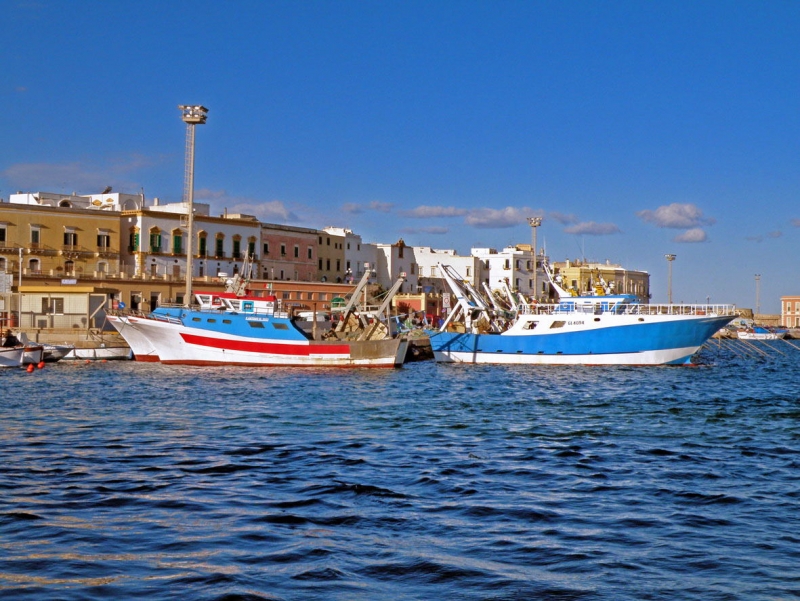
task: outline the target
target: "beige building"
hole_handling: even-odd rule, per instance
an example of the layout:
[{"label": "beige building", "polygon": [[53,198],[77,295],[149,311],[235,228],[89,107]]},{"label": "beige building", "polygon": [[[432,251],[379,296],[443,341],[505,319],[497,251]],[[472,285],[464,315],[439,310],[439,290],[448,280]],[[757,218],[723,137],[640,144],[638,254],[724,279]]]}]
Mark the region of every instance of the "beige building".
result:
[{"label": "beige building", "polygon": [[557,276],[562,276],[562,287],[579,295],[590,294],[605,282],[607,293],[616,294],[629,294],[637,296],[640,302],[648,303],[650,298],[649,280],[650,276],[647,272],[626,269],[619,265],[608,262],[602,263],[575,261],[553,262],[553,268]]},{"label": "beige building", "polygon": [[345,281],[346,273],[345,242],[345,236],[336,234],[329,231],[318,231],[318,258],[317,281],[341,283]]},{"label": "beige building", "polygon": [[781,309],[780,324],[782,327],[793,328],[800,328],[800,296],[794,295],[796,296],[781,296]]},{"label": "beige building", "polygon": [[118,274],[120,270],[120,213],[93,209],[0,203],[0,271],[19,273],[20,259],[22,263],[22,275],[26,278],[57,277],[101,277]]}]

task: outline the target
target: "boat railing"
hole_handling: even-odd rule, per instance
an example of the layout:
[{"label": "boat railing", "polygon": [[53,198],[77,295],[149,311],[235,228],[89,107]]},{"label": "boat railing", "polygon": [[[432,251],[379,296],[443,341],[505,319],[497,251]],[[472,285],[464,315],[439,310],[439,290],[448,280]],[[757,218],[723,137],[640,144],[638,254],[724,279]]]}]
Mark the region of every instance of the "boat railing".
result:
[{"label": "boat railing", "polygon": [[556,304],[545,304],[541,303],[530,306],[521,305],[517,308],[518,314],[618,314],[641,315],[663,315],[732,316],[738,313],[735,306],[730,304],[650,304],[628,303],[609,303],[599,300],[595,302],[579,302],[569,301]]}]

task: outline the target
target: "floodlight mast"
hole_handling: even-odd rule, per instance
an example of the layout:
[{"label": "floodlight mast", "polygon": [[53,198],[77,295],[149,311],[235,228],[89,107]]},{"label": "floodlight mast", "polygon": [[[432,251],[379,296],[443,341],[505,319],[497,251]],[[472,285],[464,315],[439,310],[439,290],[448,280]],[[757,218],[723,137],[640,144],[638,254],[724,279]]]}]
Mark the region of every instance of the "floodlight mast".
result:
[{"label": "floodlight mast", "polygon": [[534,301],[538,301],[538,286],[537,275],[538,269],[537,248],[537,240],[536,236],[537,228],[542,225],[543,217],[529,217],[527,220],[532,229],[533,251],[533,297]]},{"label": "floodlight mast", "polygon": [[184,199],[187,211],[187,240],[186,251],[187,255],[186,266],[186,288],[184,302],[184,306],[189,307],[192,301],[193,255],[193,193],[194,183],[195,125],[201,125],[206,123],[208,109],[201,105],[178,105],[182,113],[182,119],[187,125],[185,154]]}]

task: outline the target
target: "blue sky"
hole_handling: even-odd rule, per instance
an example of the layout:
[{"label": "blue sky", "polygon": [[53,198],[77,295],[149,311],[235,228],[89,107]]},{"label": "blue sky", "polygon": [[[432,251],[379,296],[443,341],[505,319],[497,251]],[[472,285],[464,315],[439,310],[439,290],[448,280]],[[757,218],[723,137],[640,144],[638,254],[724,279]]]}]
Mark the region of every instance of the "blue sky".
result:
[{"label": "blue sky", "polygon": [[755,308],[758,273],[761,311],[778,313],[780,295],[800,293],[797,258],[800,229],[800,2],[638,2],[318,1],[142,2],[0,0],[4,36],[0,52],[0,197],[17,191],[98,192],[107,186],[176,203],[182,196],[185,128],[177,104],[203,104],[209,108],[208,123],[197,129],[195,198],[222,210],[252,213],[266,221],[310,227],[347,226],[369,242],[397,242],[459,250],[531,242],[527,216],[544,216],[537,238],[554,260],[584,258],[650,271],[653,301],[667,301],[667,252],[678,255],[673,267],[673,301],[730,303]]}]

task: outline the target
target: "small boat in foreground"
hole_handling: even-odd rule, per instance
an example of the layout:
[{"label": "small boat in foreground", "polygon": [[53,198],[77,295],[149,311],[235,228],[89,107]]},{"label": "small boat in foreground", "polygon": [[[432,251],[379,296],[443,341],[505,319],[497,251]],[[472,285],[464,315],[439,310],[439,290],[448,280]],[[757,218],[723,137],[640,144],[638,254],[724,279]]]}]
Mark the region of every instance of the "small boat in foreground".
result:
[{"label": "small boat in foreground", "polygon": [[504,364],[659,365],[669,364],[680,365],[691,364],[693,356],[714,333],[736,317],[735,307],[731,305],[655,305],[639,303],[633,295],[572,296],[551,280],[561,299],[557,304],[521,303],[511,311],[500,310],[459,277],[450,265],[440,265],[440,271],[457,299],[457,304],[441,327],[428,333],[436,362]]},{"label": "small boat in foreground", "polygon": [[0,347],[0,368],[9,367],[20,367],[22,364],[24,352],[24,348],[20,346],[21,347]]},{"label": "small boat in foreground", "polygon": [[778,330],[757,326],[745,329],[737,330],[737,338],[743,340],[779,340],[785,338],[788,332],[787,330]]}]

